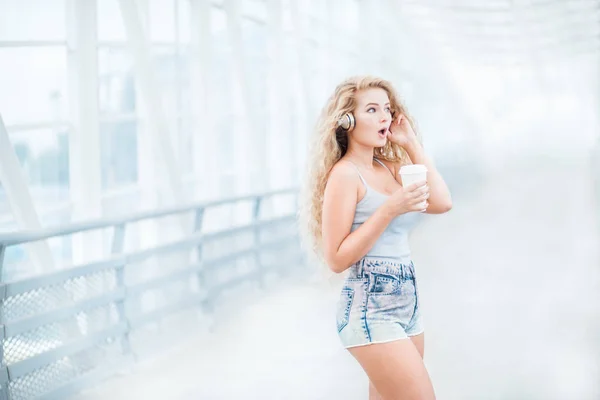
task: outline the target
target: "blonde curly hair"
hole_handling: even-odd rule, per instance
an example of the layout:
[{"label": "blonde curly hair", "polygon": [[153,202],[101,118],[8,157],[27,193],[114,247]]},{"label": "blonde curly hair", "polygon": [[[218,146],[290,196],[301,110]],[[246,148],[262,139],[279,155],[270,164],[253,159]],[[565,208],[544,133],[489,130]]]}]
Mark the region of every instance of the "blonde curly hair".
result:
[{"label": "blonde curly hair", "polygon": [[[362,90],[373,88],[381,88],[387,92],[393,117],[402,114],[408,119],[416,133],[416,128],[414,123],[390,82],[381,78],[369,76],[355,76],[345,80],[337,86],[334,92],[325,105],[318,120],[308,157],[308,172],[301,190],[298,216],[304,246],[311,250],[318,260],[323,261],[322,244],[322,209],[324,192],[330,172],[335,164],[345,155],[348,145],[348,134],[337,126],[337,122],[344,114],[355,111],[357,94]],[[387,140],[385,146],[374,149],[374,157],[393,162],[398,162],[402,165],[410,163],[410,159],[402,147]]]}]

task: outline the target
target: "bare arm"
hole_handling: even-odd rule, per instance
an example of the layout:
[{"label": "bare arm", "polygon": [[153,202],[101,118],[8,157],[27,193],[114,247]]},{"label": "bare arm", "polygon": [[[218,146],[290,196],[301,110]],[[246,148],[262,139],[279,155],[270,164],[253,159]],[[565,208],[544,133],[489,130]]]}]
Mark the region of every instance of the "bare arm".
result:
[{"label": "bare arm", "polygon": [[360,181],[354,168],[344,163],[340,163],[335,166],[330,175],[324,193],[322,221],[322,233],[325,259],[330,269],[340,274],[365,255],[372,247],[394,216],[382,206],[356,230],[350,234],[357,202]]},{"label": "bare arm", "polygon": [[416,205],[424,199],[427,192],[425,186],[412,185],[408,190],[400,189],[381,206],[357,229],[353,233],[351,230],[358,197],[358,188],[361,183],[353,167],[344,163],[340,163],[335,166],[330,175],[324,194],[322,222],[322,233],[325,259],[330,269],[337,273],[341,273],[363,257],[373,246],[393,218],[402,213],[416,211]]}]

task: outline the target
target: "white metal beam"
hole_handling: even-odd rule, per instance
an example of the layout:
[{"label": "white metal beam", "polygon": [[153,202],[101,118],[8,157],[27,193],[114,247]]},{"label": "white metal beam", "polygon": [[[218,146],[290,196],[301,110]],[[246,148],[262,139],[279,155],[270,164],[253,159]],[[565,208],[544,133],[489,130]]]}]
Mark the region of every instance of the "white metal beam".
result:
[{"label": "white metal beam", "polygon": [[[158,184],[163,184],[165,174],[160,171],[162,164],[158,147],[155,143],[155,135],[152,134],[150,125],[152,124],[151,115],[148,109],[148,103],[145,99],[146,94],[139,87],[139,78],[134,68],[135,80],[135,113],[137,120],[137,184],[139,188],[140,201],[138,205],[140,209],[147,210],[155,209],[160,207]],[[160,241],[159,237],[160,225],[159,221],[141,221],[134,229],[131,236],[138,242],[133,245],[145,247],[153,245]],[[137,13],[143,31],[149,36],[148,30],[150,17],[149,0],[135,0]],[[123,50],[131,50],[132,44],[130,39],[125,43],[127,47]]]},{"label": "white metal beam", "polygon": [[66,41],[56,40],[52,40],[46,41],[42,40],[36,41],[29,40],[15,41],[10,41],[0,40],[0,48],[18,48],[33,47],[37,48],[44,47],[61,47],[66,45]]},{"label": "white metal beam", "polygon": [[[171,130],[161,99],[161,88],[153,60],[152,47],[150,36],[150,8],[152,4],[147,0],[118,0],[127,36],[127,40],[133,59],[133,68],[136,91],[136,110],[138,117],[138,180],[141,190],[141,207],[148,209],[162,207],[169,204],[178,204],[186,200],[182,182],[183,176],[173,145],[172,135],[177,135],[176,131]],[[158,220],[141,221],[132,233],[138,241],[140,247],[145,247],[158,243],[163,243],[178,235],[186,234],[191,230],[192,220],[190,215],[182,215],[177,217]],[[154,257],[146,261],[144,268],[151,274],[170,266],[160,265],[161,257]],[[186,261],[188,255],[182,252],[169,256],[170,265],[178,265]],[[154,302],[161,300],[153,295],[147,301]]]},{"label": "white metal beam", "polygon": [[[256,166],[249,165],[252,160],[250,154],[262,151],[265,147],[260,138],[264,137],[262,132],[258,132],[256,121],[257,114],[248,83],[247,64],[244,54],[242,35],[241,3],[237,0],[225,0],[225,9],[227,16],[227,23],[228,37],[233,58],[234,92],[234,103],[236,110],[236,116],[232,124],[234,128],[232,138],[234,154],[234,166],[237,190],[243,192],[249,190],[252,186],[252,172],[256,171]],[[257,159],[262,163],[266,157],[259,155]],[[258,169],[263,168],[262,164]]]},{"label": "white metal beam", "polygon": [[[34,205],[33,200],[27,182],[27,178],[22,169],[18,159],[11,144],[1,114],[0,117],[0,180],[7,195],[12,210],[18,225],[20,229],[27,230],[39,229],[42,227]],[[52,270],[54,266],[54,260],[49,246],[46,240],[26,245],[26,248],[30,255],[35,274],[43,271]]]},{"label": "white metal beam", "polygon": [[156,84],[157,80],[155,75],[150,48],[148,33],[144,29],[144,24],[135,0],[119,0],[121,12],[127,34],[128,42],[133,55],[136,86],[140,93],[148,118],[145,125],[152,139],[153,149],[161,162],[160,165],[164,168],[158,168],[156,178],[158,183],[165,183],[169,191],[161,193],[165,203],[175,203],[183,201],[184,197],[181,181],[181,172],[173,150],[172,142],[169,136],[171,134],[161,102],[159,89]]},{"label": "white metal beam", "polygon": [[218,147],[218,137],[215,133],[215,123],[212,112],[214,107],[209,97],[209,87],[210,77],[214,75],[211,72],[210,14],[211,6],[207,0],[191,0],[190,8],[191,46],[191,82],[193,95],[191,99],[193,114],[193,167],[195,176],[199,177],[201,184],[196,186],[195,193],[197,197],[206,198],[214,196],[219,190],[219,177],[217,173],[210,173],[211,169],[218,171],[218,155],[216,151]]},{"label": "white metal beam", "polygon": [[284,79],[283,62],[285,55],[283,50],[284,40],[281,0],[267,0],[267,31],[268,73],[267,86],[268,94],[267,101],[268,107],[267,116],[269,125],[267,130],[268,134],[267,144],[269,189],[288,186],[292,178],[290,168],[284,168],[281,150],[286,146],[286,138],[283,133],[286,132],[284,118],[287,110],[286,103],[289,99],[288,86]]},{"label": "white metal beam", "polygon": [[70,121],[62,121],[43,121],[26,123],[18,124],[7,125],[6,130],[13,133],[25,131],[40,130],[47,130],[70,129],[74,128],[73,127]]},{"label": "white metal beam", "polygon": [[[334,85],[333,78],[336,75],[333,73],[334,65],[339,50],[332,46],[332,35],[334,35],[334,27],[336,30],[340,28],[333,23],[329,23],[329,21],[334,21],[332,10],[334,5],[332,0],[326,0],[320,5],[322,14],[319,23],[324,34],[319,39],[318,46],[320,78],[321,82],[319,86],[326,90]],[[305,40],[308,29],[307,24],[307,15],[300,12],[299,4],[296,4],[297,15],[298,19],[295,22],[298,34],[299,41],[298,45],[304,48],[306,45]],[[300,58],[299,61],[301,64],[305,64],[306,58]],[[307,78],[307,75],[303,75],[302,78]],[[302,69],[303,65],[298,66]]]},{"label": "white metal beam", "polygon": [[[66,18],[68,27],[67,34],[68,52],[67,60],[69,75],[69,97],[71,117],[74,126],[69,135],[69,157],[70,195],[73,206],[73,220],[101,218],[102,214],[101,193],[101,146],[99,126],[98,73],[97,36],[97,0],[82,1],[78,0],[68,0]],[[72,249],[73,264],[83,263],[102,255],[102,232],[87,232],[72,236]]]},{"label": "white metal beam", "polygon": [[294,182],[299,179],[306,155],[308,137],[308,115],[312,116],[316,115],[315,110],[310,100],[310,89],[307,67],[307,59],[305,49],[306,15],[300,12],[300,0],[291,0],[290,5],[291,13],[293,42],[294,46],[297,50],[294,54],[295,57],[296,75],[294,90],[298,93],[298,100],[296,104],[297,125],[296,132],[290,139],[292,141],[292,151],[298,152],[293,155],[293,168],[292,173]]}]

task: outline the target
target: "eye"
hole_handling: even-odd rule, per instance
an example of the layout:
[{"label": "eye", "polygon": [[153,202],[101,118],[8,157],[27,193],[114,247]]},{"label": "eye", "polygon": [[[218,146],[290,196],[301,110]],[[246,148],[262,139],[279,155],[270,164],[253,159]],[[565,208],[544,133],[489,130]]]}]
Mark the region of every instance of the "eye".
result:
[{"label": "eye", "polygon": [[391,114],[392,113],[391,108],[387,107],[386,109],[386,113],[387,112]]},{"label": "eye", "polygon": [[375,110],[375,108],[373,107],[371,107],[367,109],[367,112],[374,112]]}]

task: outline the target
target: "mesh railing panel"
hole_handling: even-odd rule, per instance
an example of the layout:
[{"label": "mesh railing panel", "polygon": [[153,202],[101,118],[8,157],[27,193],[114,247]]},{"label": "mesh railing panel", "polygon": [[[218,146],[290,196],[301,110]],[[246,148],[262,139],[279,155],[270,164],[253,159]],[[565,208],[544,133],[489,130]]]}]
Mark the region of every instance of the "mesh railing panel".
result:
[{"label": "mesh railing panel", "polygon": [[[47,285],[6,298],[1,305],[1,314],[8,332],[21,332],[3,339],[3,360],[9,374],[8,391],[9,399],[31,399],[60,390],[69,391],[69,385],[91,373],[113,370],[119,363],[129,359],[128,348],[137,356],[155,354],[157,349],[177,344],[206,321],[207,314],[218,300],[245,286],[257,287],[267,269],[272,270],[273,265],[285,269],[289,264],[284,255],[298,252],[298,242],[294,223],[288,219],[265,225],[247,228],[216,238],[205,237],[199,254],[197,245],[149,255],[144,260],[83,275],[75,275],[57,284]],[[47,317],[53,311],[57,318],[41,326],[29,325],[39,317]],[[278,245],[255,252],[255,244],[265,244],[280,240],[285,241]],[[226,257],[216,265],[209,263],[203,268],[197,265],[198,257],[208,261]],[[55,351],[55,359],[49,362],[39,356]],[[251,212],[253,208],[251,203],[244,212]],[[280,211],[265,214],[280,215]]]},{"label": "mesh railing panel", "polygon": [[113,303],[87,311],[83,311],[64,320],[51,323],[5,339],[3,343],[4,348],[5,364],[10,365],[18,362],[75,341],[89,335],[115,325],[118,321],[118,317],[116,307]]},{"label": "mesh railing panel", "polygon": [[108,338],[103,342],[69,357],[64,357],[36,370],[29,374],[23,377],[10,382],[8,386],[11,400],[27,400],[35,398],[48,393],[65,385],[95,369],[117,364],[122,357],[120,349],[120,345],[115,338]]},{"label": "mesh railing panel", "polygon": [[63,307],[76,304],[83,300],[94,297],[112,290],[116,288],[116,273],[114,269],[102,271],[93,274],[71,278],[59,284],[40,288],[7,298],[1,307],[5,322],[11,322],[20,319],[37,315]]}]

